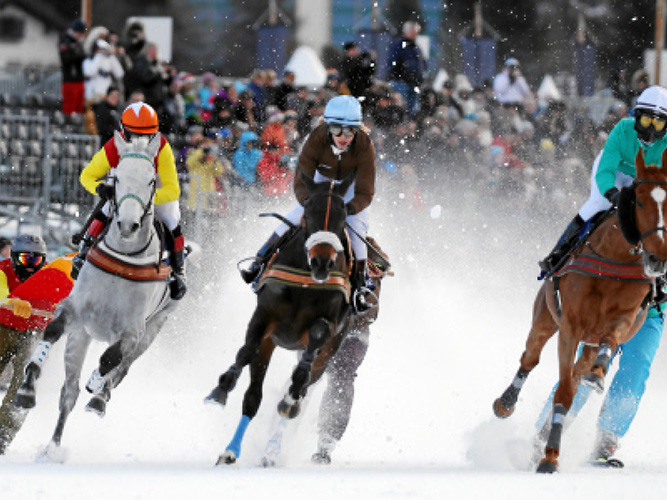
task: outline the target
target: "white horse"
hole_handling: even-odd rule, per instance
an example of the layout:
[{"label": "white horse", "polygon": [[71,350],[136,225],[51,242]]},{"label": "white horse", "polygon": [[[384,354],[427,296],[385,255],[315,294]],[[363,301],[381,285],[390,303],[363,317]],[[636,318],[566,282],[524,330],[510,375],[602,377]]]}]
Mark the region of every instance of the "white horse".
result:
[{"label": "white horse", "polygon": [[108,343],[109,347],[103,354],[85,389],[94,394],[86,409],[104,416],[111,389],[120,383],[131,365],[151,344],[177,303],[171,300],[168,283],[170,268],[162,263],[163,255],[161,238],[154,226],[154,199],[157,177],[153,160],[159,148],[160,136],[151,139],[136,138],[127,144],[117,131],[114,138],[121,158],[113,176],[115,194],[111,206],[113,210],[107,232],[97,246],[92,248],[71,293],[57,308],[54,320],[47,326],[44,336],[25,370],[26,376],[15,400],[16,406],[28,409],[36,405],[34,381],[38,378],[50,348],[64,333],[68,334],[65,355],[66,378],[61,391],[58,422],[51,441],[52,445],[59,446],[66,421],[78,398],[81,371],[85,356],[92,339]]}]

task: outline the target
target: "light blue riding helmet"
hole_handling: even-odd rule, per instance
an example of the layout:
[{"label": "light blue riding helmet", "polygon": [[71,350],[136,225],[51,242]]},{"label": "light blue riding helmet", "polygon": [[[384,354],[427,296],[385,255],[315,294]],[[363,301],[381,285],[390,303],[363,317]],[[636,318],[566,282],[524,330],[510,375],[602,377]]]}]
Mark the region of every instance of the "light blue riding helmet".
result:
[{"label": "light blue riding helmet", "polygon": [[331,99],[326,105],[324,113],[324,121],[328,124],[334,124],[356,126],[361,126],[362,122],[362,112],[360,103],[355,97],[347,95],[340,95]]}]

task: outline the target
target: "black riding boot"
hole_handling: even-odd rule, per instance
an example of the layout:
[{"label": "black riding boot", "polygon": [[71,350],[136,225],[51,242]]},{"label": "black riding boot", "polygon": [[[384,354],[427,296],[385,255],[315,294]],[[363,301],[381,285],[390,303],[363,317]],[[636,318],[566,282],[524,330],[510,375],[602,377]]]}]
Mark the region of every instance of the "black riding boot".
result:
[{"label": "black riding boot", "polygon": [[560,261],[570,250],[578,238],[579,233],[585,222],[578,214],[568,225],[549,255],[543,260],[539,262],[540,267],[542,270],[543,274],[550,273]]},{"label": "black riding boot", "polygon": [[357,314],[367,311],[373,307],[373,305],[367,302],[367,297],[371,290],[366,285],[366,260],[355,260],[354,281],[354,288],[352,292],[352,304],[354,309]]},{"label": "black riding boot", "polygon": [[72,258],[72,267],[70,273],[73,280],[76,280],[85,261],[88,252],[97,239],[89,234],[85,234],[80,243],[79,250],[78,254]]},{"label": "black riding boot", "polygon": [[247,269],[240,270],[241,277],[247,284],[251,283],[259,276],[267,262],[274,253],[276,245],[280,239],[280,236],[274,232],[258,251],[255,258]]},{"label": "black riding boot", "polygon": [[186,284],[185,267],[185,262],[184,249],[171,252],[170,257],[170,264],[172,268],[172,280],[170,283],[170,295],[173,300],[180,300],[185,294],[187,290]]},{"label": "black riding boot", "polygon": [[654,304],[659,305],[667,301],[667,290],[664,289],[667,287],[667,276],[661,275],[656,278],[655,287],[655,291]]}]

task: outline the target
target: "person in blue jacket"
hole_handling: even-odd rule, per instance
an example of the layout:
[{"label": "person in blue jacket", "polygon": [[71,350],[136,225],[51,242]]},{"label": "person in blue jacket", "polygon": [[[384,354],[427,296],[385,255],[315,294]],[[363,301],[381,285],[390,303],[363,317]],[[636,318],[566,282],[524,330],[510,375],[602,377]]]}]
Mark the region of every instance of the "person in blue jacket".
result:
[{"label": "person in blue jacket", "polygon": [[416,39],[421,30],[420,24],[415,21],[406,21],[403,25],[403,37],[392,44],[389,51],[388,66],[388,79],[393,88],[403,96],[406,102],[406,108],[409,115],[414,115],[419,109],[419,91],[427,71],[427,63],[422,51],[416,43]]},{"label": "person in blue jacket", "polygon": [[[634,109],[634,117],[621,119],[610,133],[602,152],[598,155],[593,165],[590,197],[570,223],[552,251],[540,264],[543,276],[551,272],[577,241],[586,222],[618,202],[619,188],[630,185],[636,176],[635,160],[638,150],[642,149],[646,164],[661,165],[661,156],[667,145],[667,90],[659,86],[652,86],[642,92]],[[613,457],[619,445],[620,439],[625,436],[635,417],[649,378],[651,366],[659,345],[664,325],[664,278],[658,278],[656,284],[656,297],[643,325],[631,340],[619,346],[613,358],[618,358],[619,365],[608,391],[597,422],[598,432],[592,459],[596,464],[622,468],[623,463]],[[574,417],[584,404],[590,392],[590,387],[580,385],[569,413]],[[538,421],[538,428],[542,429],[551,409],[554,390]]]},{"label": "person in blue jacket", "polygon": [[257,182],[257,166],[262,157],[262,152],[259,147],[260,143],[260,139],[256,133],[251,131],[244,131],[241,135],[239,142],[239,147],[233,157],[233,168],[242,180],[244,186],[254,186]]}]

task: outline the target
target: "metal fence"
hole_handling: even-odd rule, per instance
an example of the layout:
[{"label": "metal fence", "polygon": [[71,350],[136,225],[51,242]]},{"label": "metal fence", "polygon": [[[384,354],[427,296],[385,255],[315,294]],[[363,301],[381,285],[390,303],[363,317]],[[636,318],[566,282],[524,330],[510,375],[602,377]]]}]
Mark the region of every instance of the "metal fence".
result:
[{"label": "metal fence", "polygon": [[53,100],[59,98],[61,93],[62,76],[62,72],[60,68],[2,68],[0,71],[0,96],[6,99],[10,97],[15,97],[18,101],[27,100],[29,96],[39,99],[48,99]]},{"label": "metal fence", "polygon": [[79,174],[99,147],[99,138],[95,136],[61,133],[53,133],[50,128],[50,118],[45,116],[0,115],[0,226],[28,224],[41,227],[42,234],[62,244],[66,243],[72,227],[83,218],[91,207],[94,199],[79,183]]}]

